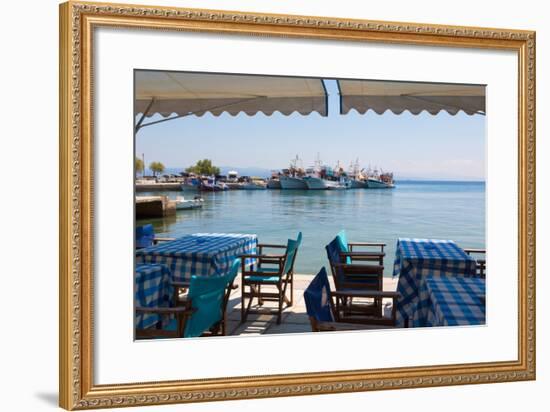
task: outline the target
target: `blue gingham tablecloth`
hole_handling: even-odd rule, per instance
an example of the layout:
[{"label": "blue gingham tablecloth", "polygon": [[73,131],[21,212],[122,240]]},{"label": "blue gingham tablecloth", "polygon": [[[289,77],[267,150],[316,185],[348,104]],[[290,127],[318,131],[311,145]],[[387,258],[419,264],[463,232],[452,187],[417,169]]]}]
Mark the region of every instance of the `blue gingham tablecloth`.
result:
[{"label": "blue gingham tablecloth", "polygon": [[417,327],[448,326],[481,325],[485,324],[485,296],[486,286],[485,279],[478,278],[429,276],[424,279],[420,287],[420,302],[418,306],[418,313],[413,326]]},{"label": "blue gingham tablecloth", "polygon": [[[143,307],[169,307],[174,291],[171,282],[171,274],[168,266],[161,264],[137,264],[135,272],[135,305]],[[157,324],[162,318],[159,314],[149,313],[136,313],[135,325],[139,329],[143,329],[151,327]],[[164,321],[169,319],[162,319]]]},{"label": "blue gingham tablecloth", "polygon": [[206,276],[223,275],[228,271],[234,259],[243,254],[255,254],[257,247],[257,236],[252,234],[197,233],[179,238],[173,241],[163,242],[154,246],[136,251],[136,263],[161,263],[169,266],[174,282],[190,281],[191,275]]},{"label": "blue gingham tablecloth", "polygon": [[455,276],[472,277],[476,275],[476,261],[466,253],[451,240],[417,239],[400,238],[397,243],[393,274],[394,277],[399,276],[397,291],[401,294],[397,300],[396,315],[396,321],[398,326],[404,327],[408,319],[414,324],[419,300],[419,288],[423,277],[430,276]]}]

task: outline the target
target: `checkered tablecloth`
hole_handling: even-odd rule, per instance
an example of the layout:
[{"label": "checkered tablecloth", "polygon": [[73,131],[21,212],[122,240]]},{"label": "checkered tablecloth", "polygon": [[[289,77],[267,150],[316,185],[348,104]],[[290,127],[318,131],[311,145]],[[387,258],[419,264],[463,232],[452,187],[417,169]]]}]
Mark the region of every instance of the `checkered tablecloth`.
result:
[{"label": "checkered tablecloth", "polygon": [[250,234],[197,233],[179,238],[173,241],[164,242],[154,246],[136,251],[136,263],[159,263],[166,264],[170,269],[174,281],[190,281],[191,275],[206,276],[223,275],[228,271],[232,263],[239,255],[256,253],[257,243],[257,236]]},{"label": "checkered tablecloth", "polygon": [[[168,266],[161,264],[137,264],[135,272],[135,305],[143,307],[169,307],[174,292],[171,283],[171,274]],[[161,320],[161,316],[157,314],[151,314],[137,313],[135,321],[137,329],[143,329],[151,327]]]},{"label": "checkered tablecloth", "polygon": [[409,319],[414,325],[419,299],[419,288],[423,278],[427,276],[457,276],[470,277],[476,275],[476,261],[468,255],[451,240],[419,239],[412,239],[400,238],[397,243],[393,274],[393,276],[399,276],[397,291],[401,294],[397,300],[396,315],[397,325],[403,327]]},{"label": "checkered tablecloth", "polygon": [[477,278],[429,276],[424,279],[419,289],[420,301],[417,310],[418,315],[415,320],[413,327],[449,326],[480,325],[485,324],[485,279]]}]

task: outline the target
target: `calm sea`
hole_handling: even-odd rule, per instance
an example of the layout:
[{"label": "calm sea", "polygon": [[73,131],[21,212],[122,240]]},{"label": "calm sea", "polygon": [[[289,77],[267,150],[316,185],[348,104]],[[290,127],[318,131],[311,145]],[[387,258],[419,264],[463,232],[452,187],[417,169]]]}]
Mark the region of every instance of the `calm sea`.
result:
[{"label": "calm sea", "polygon": [[[157,234],[175,237],[198,232],[232,232],[257,234],[260,243],[286,243],[287,237],[295,238],[299,230],[303,232],[303,242],[298,254],[295,269],[297,273],[315,273],[328,263],[324,248],[342,228],[346,230],[350,241],[382,241],[388,244],[385,265],[385,276],[391,276],[397,238],[402,237],[452,239],[462,247],[485,248],[485,182],[400,181],[396,183],[396,189],[360,189],[340,191],[241,190],[202,194],[205,201],[202,209],[178,211],[176,216],[161,219],[139,220],[137,224],[153,223]],[[171,198],[181,193],[165,192]]]}]

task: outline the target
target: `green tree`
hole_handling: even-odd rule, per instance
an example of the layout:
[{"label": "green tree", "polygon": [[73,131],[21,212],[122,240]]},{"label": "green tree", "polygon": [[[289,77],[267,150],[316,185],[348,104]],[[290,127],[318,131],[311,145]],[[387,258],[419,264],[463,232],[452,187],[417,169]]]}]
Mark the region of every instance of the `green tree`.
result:
[{"label": "green tree", "polygon": [[136,177],[137,175],[137,174],[145,172],[144,171],[144,164],[142,159],[136,157],[135,162],[135,167]]},{"label": "green tree", "polygon": [[198,160],[195,165],[187,168],[186,171],[188,173],[193,173],[201,175],[220,175],[220,168],[212,165],[212,161],[209,159]]},{"label": "green tree", "polygon": [[157,173],[160,174],[165,170],[165,166],[160,162],[155,162],[157,161],[150,163],[149,168],[153,173],[154,176],[158,175],[157,174]]}]

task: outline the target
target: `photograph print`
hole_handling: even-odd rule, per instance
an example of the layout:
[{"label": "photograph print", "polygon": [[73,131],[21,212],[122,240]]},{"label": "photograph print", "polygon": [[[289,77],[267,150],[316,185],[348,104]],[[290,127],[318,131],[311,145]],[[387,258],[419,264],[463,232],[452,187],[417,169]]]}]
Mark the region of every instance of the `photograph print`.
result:
[{"label": "photograph print", "polygon": [[450,327],[480,327],[486,324],[486,144],[485,85],[364,79],[301,77],[248,74],[134,70],[135,223],[134,338],[138,340],[350,331],[367,332],[376,329]]}]

